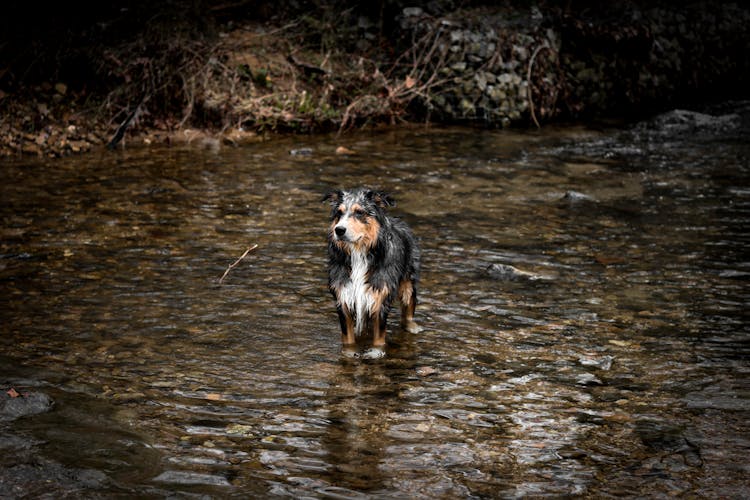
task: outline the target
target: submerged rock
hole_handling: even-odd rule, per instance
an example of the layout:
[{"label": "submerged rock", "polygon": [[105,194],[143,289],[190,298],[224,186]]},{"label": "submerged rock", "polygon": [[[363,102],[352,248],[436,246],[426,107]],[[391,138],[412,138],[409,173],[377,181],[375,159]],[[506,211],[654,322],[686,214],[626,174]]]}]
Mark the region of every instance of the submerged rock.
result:
[{"label": "submerged rock", "polygon": [[487,267],[487,272],[491,278],[503,281],[518,281],[527,280],[531,281],[540,280],[547,280],[554,279],[550,276],[542,275],[522,270],[510,265],[504,264],[492,264]]},{"label": "submerged rock", "polygon": [[672,136],[684,134],[697,134],[712,135],[736,130],[741,126],[742,120],[740,115],[733,113],[717,115],[677,109],[660,115],[652,120],[640,124],[635,128],[639,132],[659,136]]},{"label": "submerged rock", "polygon": [[105,473],[91,469],[70,468],[38,456],[32,462],[19,464],[1,469],[0,483],[3,487],[2,498],[103,498],[96,494],[96,490],[106,487],[109,479]]},{"label": "submerged rock", "polygon": [[183,485],[197,485],[220,486],[231,486],[228,480],[222,476],[209,474],[190,472],[192,471],[184,471],[168,470],[155,477],[152,481],[159,482]]},{"label": "submerged rock", "polygon": [[576,376],[575,379],[576,384],[585,386],[602,385],[603,383],[599,378],[594,375],[590,373],[583,373]]},{"label": "submerged rock", "polygon": [[581,356],[579,358],[579,363],[584,366],[590,367],[594,367],[605,371],[610,370],[614,359],[614,356],[606,355],[601,357]]},{"label": "submerged rock", "polygon": [[44,413],[50,410],[53,406],[54,402],[49,396],[43,393],[34,392],[26,394],[22,394],[12,397],[4,391],[0,397],[0,421],[5,421],[14,420],[20,417],[37,414]]},{"label": "submerged rock", "polygon": [[562,200],[572,204],[589,201],[596,201],[593,197],[584,193],[572,190],[569,190],[563,195]]},{"label": "submerged rock", "polygon": [[288,153],[292,156],[309,156],[313,154],[313,149],[311,148],[300,148],[296,149],[291,149]]}]

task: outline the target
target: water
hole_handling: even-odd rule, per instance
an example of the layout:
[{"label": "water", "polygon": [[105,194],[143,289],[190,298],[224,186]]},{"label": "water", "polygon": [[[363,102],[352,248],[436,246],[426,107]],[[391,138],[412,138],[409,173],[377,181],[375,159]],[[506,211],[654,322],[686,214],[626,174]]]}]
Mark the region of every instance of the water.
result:
[{"label": "water", "polygon": [[[699,123],[695,116],[674,114],[636,127],[598,131],[578,127],[546,128],[539,132],[416,129],[280,140],[218,151],[149,148],[45,162],[7,160],[0,173],[2,331],[0,373],[3,388],[46,392],[57,402],[52,412],[0,424],[0,434],[19,439],[1,443],[0,480],[29,495],[104,497],[209,495],[217,497],[422,498],[560,496],[746,496],[750,491],[750,338],[748,324],[750,181],[747,105],[735,122]],[[327,189],[365,184],[389,190],[399,203],[393,212],[408,221],[422,242],[424,260],[417,319],[426,330],[416,336],[399,330],[396,313],[390,320],[388,358],[374,362],[343,360],[340,355],[338,323],[326,286],[325,247],[328,207],[319,201]],[[40,462],[48,466],[28,481],[21,466]],[[257,245],[219,284],[217,279],[249,246]],[[492,270],[509,265],[529,274],[508,277]],[[346,157],[334,154],[340,144],[357,153]],[[301,147],[313,149],[310,155],[289,155]]]}]

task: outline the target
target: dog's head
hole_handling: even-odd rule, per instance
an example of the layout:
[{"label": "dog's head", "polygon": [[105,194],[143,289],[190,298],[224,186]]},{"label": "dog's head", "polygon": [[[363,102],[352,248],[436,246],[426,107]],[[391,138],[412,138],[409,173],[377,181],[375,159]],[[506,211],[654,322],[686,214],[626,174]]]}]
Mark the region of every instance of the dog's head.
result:
[{"label": "dog's head", "polygon": [[370,248],[376,243],[381,228],[385,219],[385,208],[396,205],[394,200],[385,193],[364,188],[347,191],[331,191],[324,196],[323,201],[329,201],[332,207],[331,216],[331,224],[329,230],[329,240],[348,253],[351,249],[362,250]]}]

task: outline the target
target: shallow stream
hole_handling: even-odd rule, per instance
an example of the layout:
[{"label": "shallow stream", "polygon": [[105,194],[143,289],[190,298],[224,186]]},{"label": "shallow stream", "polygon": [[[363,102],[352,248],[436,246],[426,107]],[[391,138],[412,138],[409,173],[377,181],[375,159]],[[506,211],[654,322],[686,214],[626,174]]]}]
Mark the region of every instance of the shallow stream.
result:
[{"label": "shallow stream", "polygon": [[[56,401],[52,411],[0,424],[0,481],[18,496],[153,497],[166,496],[368,498],[508,498],[530,496],[745,496],[750,494],[750,289],[750,149],[747,105],[739,104],[704,115],[674,112],[631,127],[596,130],[569,126],[529,132],[415,128],[336,136],[298,137],[221,150],[138,148],[53,161],[5,160],[0,171],[0,385],[49,394]],[[418,320],[425,330],[417,335],[400,331],[395,310],[389,325],[388,357],[377,361],[345,360],[340,355],[338,323],[326,286],[325,247],[328,207],[319,201],[326,189],[371,185],[391,191],[399,204],[391,211],[411,224],[424,249]],[[254,249],[218,283],[223,273],[249,246]],[[41,462],[36,480],[28,478],[28,468]],[[338,145],[356,154],[336,155]]]}]

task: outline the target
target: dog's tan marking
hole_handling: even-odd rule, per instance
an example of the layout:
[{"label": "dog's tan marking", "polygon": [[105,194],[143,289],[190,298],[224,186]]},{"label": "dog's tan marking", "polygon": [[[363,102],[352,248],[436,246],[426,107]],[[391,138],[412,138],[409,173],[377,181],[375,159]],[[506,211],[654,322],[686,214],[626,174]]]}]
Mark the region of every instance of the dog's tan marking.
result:
[{"label": "dog's tan marking", "polygon": [[356,246],[361,249],[368,249],[373,247],[377,241],[380,228],[379,222],[374,218],[370,217],[366,217],[365,222],[360,221],[355,218],[350,223],[352,228],[361,238],[356,242]]},{"label": "dog's tan marking", "polygon": [[405,305],[411,303],[413,294],[413,285],[411,280],[405,280],[400,283],[398,292],[398,296],[401,302]]},{"label": "dog's tan marking", "polygon": [[421,329],[414,320],[416,304],[415,290],[411,280],[403,280],[399,286],[399,296],[401,303],[401,326],[406,330],[413,333],[417,333]]},{"label": "dog's tan marking", "polygon": [[380,314],[373,314],[372,319],[373,338],[372,345],[375,347],[384,347],[386,344],[386,325],[380,321]]},{"label": "dog's tan marking", "polygon": [[346,333],[342,332],[342,344],[347,345],[352,345],[356,344],[355,327],[355,323],[351,313],[346,307],[343,307],[343,311],[345,319],[346,327]]},{"label": "dog's tan marking", "polygon": [[383,304],[388,296],[388,292],[387,288],[380,289],[376,289],[370,288],[370,294],[373,299],[373,303],[370,310],[371,315],[379,314],[383,306]]}]

